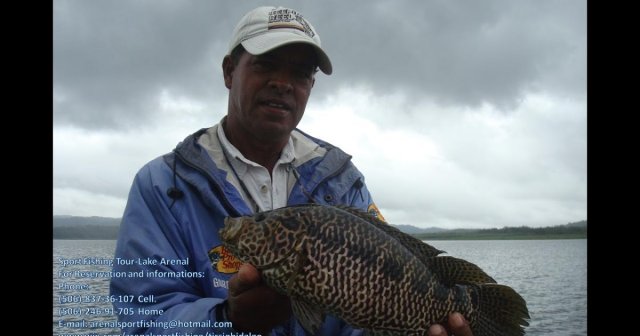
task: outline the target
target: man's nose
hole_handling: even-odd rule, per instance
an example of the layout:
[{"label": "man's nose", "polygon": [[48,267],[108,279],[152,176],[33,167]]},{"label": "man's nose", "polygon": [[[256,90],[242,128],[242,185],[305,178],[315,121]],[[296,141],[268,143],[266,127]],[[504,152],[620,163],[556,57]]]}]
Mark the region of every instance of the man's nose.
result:
[{"label": "man's nose", "polygon": [[293,91],[293,86],[291,76],[287,73],[283,71],[278,71],[273,73],[272,77],[269,79],[268,86],[276,91],[281,94],[285,93],[289,93]]}]

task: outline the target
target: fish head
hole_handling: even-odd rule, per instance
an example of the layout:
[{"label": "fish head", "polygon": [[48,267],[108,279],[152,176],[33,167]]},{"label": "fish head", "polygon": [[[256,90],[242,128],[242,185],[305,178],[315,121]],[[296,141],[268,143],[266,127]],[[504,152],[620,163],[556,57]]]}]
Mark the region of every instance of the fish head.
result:
[{"label": "fish head", "polygon": [[235,217],[227,217],[224,221],[224,227],[219,231],[220,237],[226,247],[232,254],[245,263],[249,263],[260,269],[266,269],[273,267],[292,256],[304,236],[306,219],[303,212],[288,208],[281,208],[275,210],[260,212],[251,216]]}]

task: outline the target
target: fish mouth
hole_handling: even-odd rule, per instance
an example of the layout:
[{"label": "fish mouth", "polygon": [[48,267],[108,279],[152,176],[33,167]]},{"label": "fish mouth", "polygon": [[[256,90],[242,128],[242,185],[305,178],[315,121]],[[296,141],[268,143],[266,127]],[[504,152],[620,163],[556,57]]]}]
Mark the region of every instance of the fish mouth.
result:
[{"label": "fish mouth", "polygon": [[242,218],[232,218],[228,217],[224,219],[224,226],[219,232],[220,237],[223,242],[231,245],[235,245],[239,238],[243,224]]}]

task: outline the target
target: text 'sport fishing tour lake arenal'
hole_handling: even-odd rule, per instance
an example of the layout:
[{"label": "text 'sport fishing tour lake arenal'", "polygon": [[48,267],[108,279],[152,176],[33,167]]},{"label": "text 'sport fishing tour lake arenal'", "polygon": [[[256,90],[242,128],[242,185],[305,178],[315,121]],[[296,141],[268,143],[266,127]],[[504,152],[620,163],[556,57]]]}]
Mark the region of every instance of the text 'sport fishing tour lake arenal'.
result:
[{"label": "text 'sport fishing tour lake arenal'", "polygon": [[[476,240],[454,241],[426,241],[431,245],[453,256],[476,264],[499,283],[512,287],[526,300],[530,315],[529,326],[525,328],[526,335],[587,335],[587,239],[572,239],[568,240]],[[54,240],[53,271],[53,335],[74,334],[122,335],[118,328],[109,328],[109,323],[117,320],[117,314],[109,300],[91,300],[90,298],[108,298],[109,277],[73,276],[93,272],[108,272],[112,268],[104,261],[113,258],[116,240]],[[65,259],[90,258],[94,261],[90,264],[61,266],[60,258]],[[88,298],[88,302],[72,302],[84,298]],[[66,324],[73,321],[85,323]]]}]

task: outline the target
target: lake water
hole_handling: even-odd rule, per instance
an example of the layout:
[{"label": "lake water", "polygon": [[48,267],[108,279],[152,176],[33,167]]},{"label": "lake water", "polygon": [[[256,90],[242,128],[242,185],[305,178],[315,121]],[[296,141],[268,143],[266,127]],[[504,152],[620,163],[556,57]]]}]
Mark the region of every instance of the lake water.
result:
[{"label": "lake water", "polygon": [[428,243],[452,256],[467,260],[479,266],[499,283],[507,285],[516,290],[527,302],[531,319],[530,326],[525,329],[527,335],[557,335],[570,336],[587,335],[587,239],[576,239],[574,240],[508,240],[464,241],[428,241]]},{"label": "lake water", "polygon": [[[527,303],[531,317],[530,326],[526,328],[526,335],[587,335],[587,242],[584,238],[574,240],[519,240],[507,241],[503,240],[481,241],[429,241],[428,243],[452,256],[464,259],[478,265],[499,283],[510,286],[523,296]],[[92,301],[94,297],[108,295],[109,277],[85,277],[86,273],[71,273],[75,271],[109,272],[112,268],[104,261],[112,259],[115,246],[115,240],[53,240],[53,334],[108,335],[120,334],[119,330],[107,328],[88,328],[89,321],[111,321],[116,320],[111,304],[106,302],[73,302],[73,300]],[[59,261],[60,258],[69,259],[82,258],[93,265],[69,265],[63,268]],[[60,326],[60,322],[77,321],[86,320],[86,326],[68,327]]]}]

